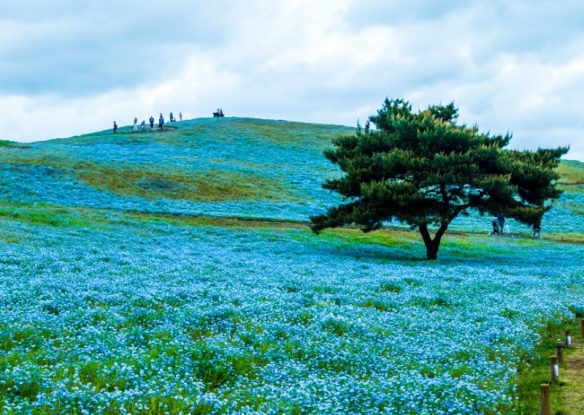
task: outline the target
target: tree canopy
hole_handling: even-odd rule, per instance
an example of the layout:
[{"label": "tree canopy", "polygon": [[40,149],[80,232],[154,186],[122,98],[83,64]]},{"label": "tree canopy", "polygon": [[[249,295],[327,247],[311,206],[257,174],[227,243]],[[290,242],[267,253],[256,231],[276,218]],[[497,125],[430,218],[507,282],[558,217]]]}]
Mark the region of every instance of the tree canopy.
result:
[{"label": "tree canopy", "polygon": [[528,225],[539,225],[544,214],[550,207],[549,201],[558,198],[561,193],[556,187],[558,176],[556,170],[560,157],[569,150],[565,147],[524,151],[507,149],[512,134],[494,135],[480,132],[477,126],[470,127],[457,123],[458,111],[454,104],[436,105],[414,113],[410,103],[400,99],[392,100],[386,99],[381,109],[369,119],[377,128],[358,129],[354,134],[342,136],[333,140],[333,147],[324,151],[326,158],[338,165],[345,174],[340,178],[328,180],[323,186],[344,196],[345,203],[329,209],[326,214],[312,217],[312,230],[317,233],[326,228],[353,224],[360,225],[365,232],[380,228],[383,222],[397,220],[418,229],[425,243],[428,259],[436,259],[441,239],[451,222],[459,215],[473,208],[481,214],[505,215]]}]

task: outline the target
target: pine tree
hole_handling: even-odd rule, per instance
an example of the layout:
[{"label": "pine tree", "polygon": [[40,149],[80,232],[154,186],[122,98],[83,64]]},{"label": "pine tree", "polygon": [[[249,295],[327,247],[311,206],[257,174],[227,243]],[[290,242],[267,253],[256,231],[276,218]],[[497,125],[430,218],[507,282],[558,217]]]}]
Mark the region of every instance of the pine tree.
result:
[{"label": "pine tree", "polygon": [[473,208],[481,213],[502,214],[529,225],[539,225],[543,215],[549,208],[549,201],[558,198],[561,193],[555,186],[558,175],[555,170],[561,156],[567,152],[568,148],[542,149],[535,151],[519,151],[506,149],[512,135],[494,135],[479,132],[478,128],[457,123],[458,111],[454,104],[436,105],[415,113],[407,101],[386,99],[381,109],[369,119],[377,129],[358,130],[352,135],[341,136],[333,141],[333,148],[325,150],[325,156],[345,173],[341,178],[329,180],[322,187],[335,191],[346,198],[346,203],[329,209],[325,215],[311,217],[313,231],[317,233],[326,228],[357,224],[366,232],[380,228],[383,222],[394,220],[406,223],[419,230],[426,247],[428,260],[436,259],[441,240],[451,222],[459,215]]}]

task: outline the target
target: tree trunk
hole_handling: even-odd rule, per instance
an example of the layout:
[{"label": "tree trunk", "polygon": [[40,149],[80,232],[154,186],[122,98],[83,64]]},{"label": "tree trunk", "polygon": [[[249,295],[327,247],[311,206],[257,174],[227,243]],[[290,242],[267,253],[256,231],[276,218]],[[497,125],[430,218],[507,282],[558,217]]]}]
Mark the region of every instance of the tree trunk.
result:
[{"label": "tree trunk", "polygon": [[433,241],[429,244],[431,245],[426,245],[427,255],[427,259],[430,260],[437,260],[437,255],[439,248],[439,244],[434,241]]},{"label": "tree trunk", "polygon": [[435,235],[433,240],[425,223],[419,226],[419,230],[421,234],[425,244],[427,253],[427,260],[436,260],[438,251],[440,246],[441,239],[443,235],[447,229],[448,224],[442,223]]}]

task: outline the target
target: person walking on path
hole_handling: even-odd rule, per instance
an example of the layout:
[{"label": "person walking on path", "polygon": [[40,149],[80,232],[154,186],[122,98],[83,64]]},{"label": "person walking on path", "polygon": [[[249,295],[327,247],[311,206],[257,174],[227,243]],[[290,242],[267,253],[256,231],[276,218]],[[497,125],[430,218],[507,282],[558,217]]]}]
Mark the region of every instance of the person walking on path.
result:
[{"label": "person walking on path", "polygon": [[159,120],[159,127],[161,131],[163,130],[164,122],[165,122],[162,113],[160,113]]},{"label": "person walking on path", "polygon": [[118,127],[116,121],[114,121],[113,124],[113,130],[114,134],[117,133],[118,129]]},{"label": "person walking on path", "polygon": [[138,129],[138,120],[135,116],[133,123],[133,131],[137,131]]},{"label": "person walking on path", "polygon": [[150,124],[150,128],[153,129],[154,127],[154,118],[152,115],[149,120]]}]

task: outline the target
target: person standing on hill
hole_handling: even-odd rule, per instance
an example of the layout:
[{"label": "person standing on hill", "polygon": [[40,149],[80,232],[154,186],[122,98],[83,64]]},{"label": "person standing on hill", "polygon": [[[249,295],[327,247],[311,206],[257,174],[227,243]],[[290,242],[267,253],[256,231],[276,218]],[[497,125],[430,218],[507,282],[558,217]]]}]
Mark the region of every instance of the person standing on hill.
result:
[{"label": "person standing on hill", "polygon": [[541,234],[541,220],[538,220],[532,227],[532,238],[535,239],[542,239]]},{"label": "person standing on hill", "polygon": [[116,121],[114,121],[113,124],[113,130],[114,134],[117,133],[118,129],[118,127]]},{"label": "person standing on hill", "polygon": [[174,117],[173,112],[170,112],[169,116],[169,120],[170,122],[174,122],[175,121]]},{"label": "person standing on hill", "polygon": [[149,120],[150,123],[150,127],[151,129],[154,128],[154,119],[152,115]]},{"label": "person standing on hill", "polygon": [[135,116],[133,123],[133,130],[136,131],[138,130],[138,120]]},{"label": "person standing on hill", "polygon": [[182,112],[179,112],[179,121],[182,121],[183,119]]},{"label": "person standing on hill", "polygon": [[502,213],[497,216],[497,218],[499,225],[499,230],[500,234],[503,234],[504,232],[505,222],[505,218]]},{"label": "person standing on hill", "polygon": [[159,127],[161,131],[163,128],[164,122],[164,118],[162,114],[163,113],[160,113],[159,120]]},{"label": "person standing on hill", "polygon": [[493,216],[492,221],[492,231],[491,235],[498,235],[500,232],[499,226],[499,222],[497,216]]}]

